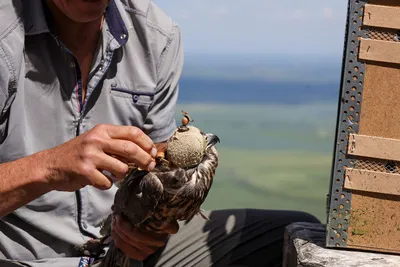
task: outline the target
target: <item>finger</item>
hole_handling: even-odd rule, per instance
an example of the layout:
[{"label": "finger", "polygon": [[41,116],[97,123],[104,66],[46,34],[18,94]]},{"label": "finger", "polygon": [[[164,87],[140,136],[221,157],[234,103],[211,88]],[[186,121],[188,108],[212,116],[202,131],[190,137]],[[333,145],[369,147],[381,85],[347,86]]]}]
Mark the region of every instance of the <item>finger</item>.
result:
[{"label": "finger", "polygon": [[[118,156],[119,157],[123,157],[125,161],[129,162],[134,163],[139,167],[143,169],[149,170],[153,169],[155,164],[154,159],[150,154],[145,151],[139,146],[133,142],[125,140],[110,139],[106,141],[103,145],[103,149],[106,153]],[[157,152],[155,149],[154,153],[156,154]]]},{"label": "finger", "polygon": [[86,178],[89,179],[89,184],[101,190],[107,190],[111,188],[113,183],[112,184],[112,180],[98,170],[94,170],[89,177]]},{"label": "finger", "polygon": [[[130,240],[129,242],[133,242],[138,241],[146,244],[149,246],[156,247],[160,247],[165,245],[166,243],[166,239],[168,236],[167,234],[163,235],[150,232],[146,232],[146,233],[143,232],[137,228],[133,228],[125,221],[119,216],[117,216],[119,215],[115,216],[116,224],[121,233],[125,234]],[[134,237],[134,241],[132,238],[130,237]]]},{"label": "finger", "polygon": [[123,126],[109,125],[108,129],[107,127],[107,132],[110,138],[115,139],[121,139],[130,141],[135,143],[145,151],[149,153],[151,153],[152,149],[155,148],[154,144],[150,137],[149,137],[140,129],[136,127],[132,126]]},{"label": "finger", "polygon": [[128,172],[129,168],[127,164],[121,161],[114,157],[110,156],[106,154],[99,154],[96,159],[95,166],[96,164],[97,169],[105,170],[112,174],[118,179],[123,179]]},{"label": "finger", "polygon": [[133,240],[133,239],[129,237],[123,232],[121,230],[118,226],[118,224],[114,224],[113,228],[120,238],[127,244],[133,246],[138,250],[142,252],[143,254],[148,255],[149,255],[155,252],[158,248],[159,247],[150,246],[149,244],[141,242],[137,240]]},{"label": "finger", "polygon": [[111,232],[111,235],[114,242],[115,246],[121,250],[127,255],[131,258],[141,261],[146,259],[148,255],[141,251],[137,248],[128,244],[128,243],[123,240],[115,230],[114,228]]}]

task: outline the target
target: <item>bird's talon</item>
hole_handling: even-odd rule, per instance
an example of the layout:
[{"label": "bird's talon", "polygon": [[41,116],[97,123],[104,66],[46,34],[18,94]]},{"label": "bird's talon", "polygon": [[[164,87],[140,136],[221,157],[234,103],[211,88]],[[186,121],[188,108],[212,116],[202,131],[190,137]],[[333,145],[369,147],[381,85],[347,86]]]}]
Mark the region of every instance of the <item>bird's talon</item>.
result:
[{"label": "bird's talon", "polygon": [[158,158],[158,160],[159,160],[161,164],[170,165],[170,162],[164,158]]}]

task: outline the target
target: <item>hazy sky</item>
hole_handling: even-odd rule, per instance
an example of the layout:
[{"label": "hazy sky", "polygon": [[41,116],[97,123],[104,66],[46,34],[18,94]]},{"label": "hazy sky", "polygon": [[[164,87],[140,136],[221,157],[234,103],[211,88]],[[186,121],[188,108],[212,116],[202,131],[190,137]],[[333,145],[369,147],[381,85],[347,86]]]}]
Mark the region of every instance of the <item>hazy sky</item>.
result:
[{"label": "hazy sky", "polygon": [[238,53],[245,54],[252,53],[275,54],[322,54],[336,57],[342,55],[344,33],[347,8],[347,0],[153,0],[182,27],[184,44],[186,53]]}]

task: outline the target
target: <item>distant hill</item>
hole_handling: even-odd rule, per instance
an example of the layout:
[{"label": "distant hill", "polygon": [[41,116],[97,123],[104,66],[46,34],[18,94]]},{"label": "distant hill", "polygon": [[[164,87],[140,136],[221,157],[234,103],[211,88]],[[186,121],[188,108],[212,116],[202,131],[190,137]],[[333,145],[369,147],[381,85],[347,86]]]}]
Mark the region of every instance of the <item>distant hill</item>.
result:
[{"label": "distant hill", "polygon": [[184,69],[181,81],[180,102],[185,103],[211,102],[220,103],[256,103],[293,104],[309,102],[332,101],[337,101],[339,92],[341,63],[341,58],[334,58],[325,56],[301,55],[186,55]]},{"label": "distant hill", "polygon": [[320,55],[247,55],[213,55],[209,54],[201,55],[192,55],[190,54],[185,56],[184,70],[183,75],[187,77],[195,77],[237,80],[246,80],[253,79],[266,81],[305,82],[331,82],[340,80],[340,74],[342,57],[336,57]]},{"label": "distant hill", "polygon": [[260,104],[264,103],[273,104],[295,104],[337,101],[339,93],[339,82],[312,83],[298,82],[273,82],[253,80],[236,80],[196,78],[188,77],[182,77],[180,84],[180,96],[179,101],[182,103],[229,103],[234,104],[255,103]]}]

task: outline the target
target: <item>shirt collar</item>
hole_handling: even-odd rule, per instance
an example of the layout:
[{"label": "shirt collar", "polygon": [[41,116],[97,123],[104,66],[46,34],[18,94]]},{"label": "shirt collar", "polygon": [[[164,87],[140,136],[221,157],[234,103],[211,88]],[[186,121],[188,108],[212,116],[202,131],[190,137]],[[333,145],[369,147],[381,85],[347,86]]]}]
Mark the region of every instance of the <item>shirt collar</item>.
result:
[{"label": "shirt collar", "polygon": [[[24,5],[25,35],[35,35],[50,32],[46,17],[48,11],[43,0],[24,0]],[[120,46],[124,45],[128,41],[129,34],[116,3],[117,0],[111,0],[106,10],[105,20],[108,26],[110,32]]]},{"label": "shirt collar", "polygon": [[50,32],[47,24],[44,3],[40,0],[27,0],[23,2],[23,12],[25,28],[25,35],[35,35]]},{"label": "shirt collar", "polygon": [[105,19],[109,28],[111,34],[116,40],[120,46],[122,46],[127,42],[129,35],[127,28],[116,3],[117,0],[110,0],[110,2],[106,10],[106,14]]}]

